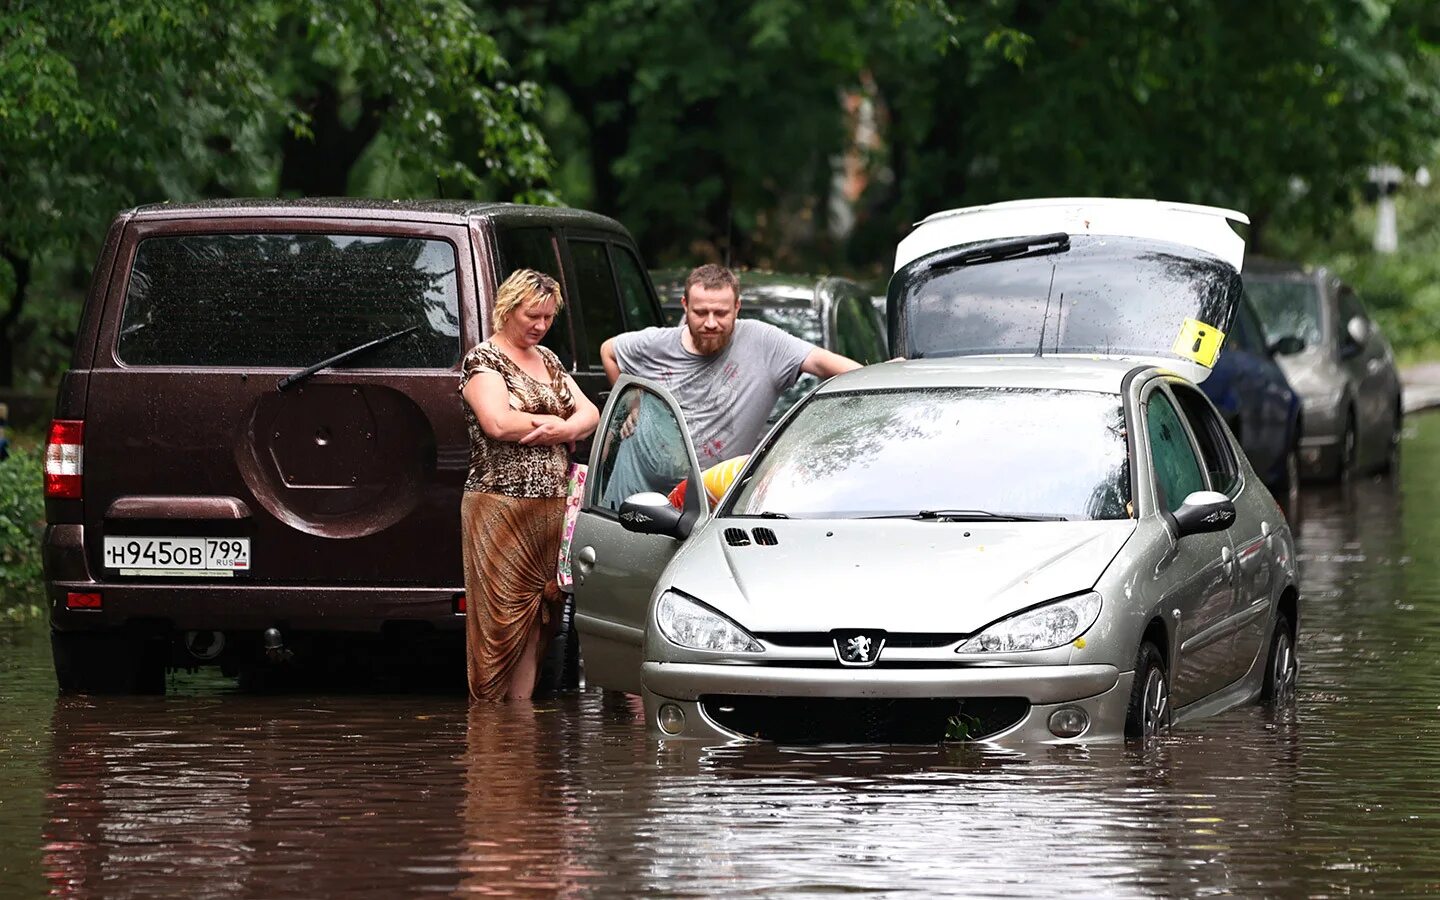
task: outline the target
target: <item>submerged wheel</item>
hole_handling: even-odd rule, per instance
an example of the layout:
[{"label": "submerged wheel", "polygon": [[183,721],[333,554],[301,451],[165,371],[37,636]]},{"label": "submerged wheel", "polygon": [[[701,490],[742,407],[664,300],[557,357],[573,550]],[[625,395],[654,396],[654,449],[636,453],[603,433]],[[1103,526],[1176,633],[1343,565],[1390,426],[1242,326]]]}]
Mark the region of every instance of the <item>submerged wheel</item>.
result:
[{"label": "submerged wheel", "polygon": [[1292,446],[1285,455],[1283,481],[1279,484],[1276,498],[1292,530],[1298,529],[1300,514],[1300,467],[1298,446]]},{"label": "submerged wheel", "polygon": [[1384,459],[1380,462],[1379,473],[1396,476],[1399,472],[1401,449],[1401,438],[1403,427],[1403,408],[1397,398],[1393,415],[1392,428]]},{"label": "submerged wheel", "polygon": [[1348,481],[1354,475],[1357,461],[1358,441],[1353,410],[1347,414],[1345,429],[1342,434],[1340,452],[1334,479],[1340,481]]},{"label": "submerged wheel", "polygon": [[1262,701],[1275,705],[1284,705],[1293,701],[1298,677],[1298,659],[1288,618],[1282,615],[1277,618],[1267,660],[1266,675],[1262,696]]},{"label": "submerged wheel", "polygon": [[1135,677],[1126,718],[1125,731],[1127,738],[1148,741],[1169,727],[1171,712],[1167,673],[1159,649],[1152,643],[1148,641],[1141,644],[1135,668]]},{"label": "submerged wheel", "polygon": [[51,630],[52,654],[60,693],[109,694],[164,694],[165,680],[168,647],[162,641],[141,639],[124,633],[65,632]]}]

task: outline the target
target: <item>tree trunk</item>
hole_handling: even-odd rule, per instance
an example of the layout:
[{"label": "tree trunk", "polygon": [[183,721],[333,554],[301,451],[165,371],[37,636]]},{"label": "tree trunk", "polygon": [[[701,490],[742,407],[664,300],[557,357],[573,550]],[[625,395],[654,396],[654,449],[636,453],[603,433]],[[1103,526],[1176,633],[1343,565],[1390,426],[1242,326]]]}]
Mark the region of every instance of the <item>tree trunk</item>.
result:
[{"label": "tree trunk", "polygon": [[324,82],[319,85],[315,95],[303,104],[312,117],[309,125],[314,137],[299,136],[287,131],[282,140],[282,161],[279,185],[280,193],[307,196],[342,197],[348,193],[348,179],[353,166],[378,132],[389,101],[367,98],[363,101],[361,114],[353,126],[347,126],[341,117],[342,98],[334,82]]},{"label": "tree trunk", "polygon": [[14,332],[25,303],[32,272],[30,259],[7,249],[1,254],[11,266],[15,276],[15,290],[8,307],[0,318],[0,387],[14,387],[15,376]]}]

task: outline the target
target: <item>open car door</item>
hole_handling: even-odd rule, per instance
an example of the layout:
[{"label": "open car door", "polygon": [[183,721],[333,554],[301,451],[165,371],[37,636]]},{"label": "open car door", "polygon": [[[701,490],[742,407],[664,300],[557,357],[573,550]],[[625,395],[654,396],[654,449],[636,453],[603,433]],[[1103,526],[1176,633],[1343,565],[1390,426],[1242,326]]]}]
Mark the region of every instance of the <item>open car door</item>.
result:
[{"label": "open car door", "polygon": [[617,382],[606,405],[592,448],[584,500],[573,535],[571,556],[575,584],[576,624],[588,684],[639,694],[643,645],[651,595],[660,575],[686,537],[709,513],[705,489],[684,489],[681,508],[674,507],[668,499],[687,478],[687,486],[700,484],[700,469],[679,405],[665,388],[646,379],[624,376]]}]

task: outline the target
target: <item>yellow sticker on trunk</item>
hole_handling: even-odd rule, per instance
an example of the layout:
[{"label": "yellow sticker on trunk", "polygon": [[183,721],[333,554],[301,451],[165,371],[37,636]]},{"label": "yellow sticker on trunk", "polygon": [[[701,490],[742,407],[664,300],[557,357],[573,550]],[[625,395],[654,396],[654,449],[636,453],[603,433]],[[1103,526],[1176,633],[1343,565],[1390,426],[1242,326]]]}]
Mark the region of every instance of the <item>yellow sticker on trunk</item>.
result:
[{"label": "yellow sticker on trunk", "polygon": [[1217,328],[1193,318],[1186,318],[1183,322],[1172,348],[1172,352],[1208,368],[1213,368],[1223,343],[1225,334]]}]

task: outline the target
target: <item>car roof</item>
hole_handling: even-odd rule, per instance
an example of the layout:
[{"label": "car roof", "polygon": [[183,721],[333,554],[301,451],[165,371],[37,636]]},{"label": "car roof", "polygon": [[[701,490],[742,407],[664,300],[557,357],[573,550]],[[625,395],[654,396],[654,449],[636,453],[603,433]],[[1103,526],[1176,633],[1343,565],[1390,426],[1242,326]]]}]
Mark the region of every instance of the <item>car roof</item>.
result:
[{"label": "car roof", "polygon": [[1122,392],[1127,375],[1138,368],[1152,368],[1163,371],[1151,358],[1099,358],[1087,356],[966,356],[889,362],[865,367],[830,379],[817,391],[822,394],[867,391],[961,387],[988,387],[1069,390],[1118,394]]},{"label": "car roof", "polygon": [[[826,276],[741,270],[736,273],[740,282],[740,295],[742,303],[769,306],[803,307],[812,306],[816,299],[818,287],[822,281],[841,276]],[[662,305],[678,309],[683,292],[684,283],[690,269],[651,270],[652,281],[661,297]]]},{"label": "car roof", "polygon": [[133,211],[134,218],[144,220],[241,217],[391,219],[411,221],[450,221],[458,223],[477,217],[518,221],[533,220],[538,224],[582,225],[624,231],[619,222],[606,216],[580,209],[469,200],[411,200],[340,197],[316,198],[231,198],[179,203],[165,202],[138,206]]},{"label": "car roof", "polygon": [[1262,257],[1247,258],[1242,275],[1248,280],[1308,280],[1314,277],[1315,270],[1298,262]]},{"label": "car roof", "polygon": [[1233,221],[1248,224],[1248,218],[1237,210],[1145,199],[1077,197],[1023,200],[947,210],[926,217],[898,244],[894,268],[896,272],[914,260],[939,250],[983,241],[1058,233],[1140,237],[1186,245],[1214,255],[1240,270],[1244,256],[1244,241],[1227,223]]}]

